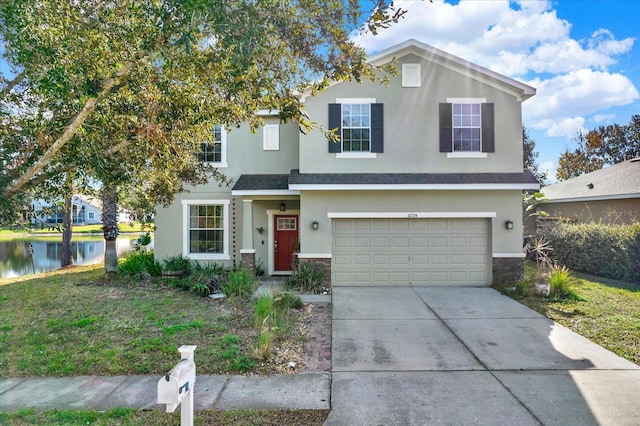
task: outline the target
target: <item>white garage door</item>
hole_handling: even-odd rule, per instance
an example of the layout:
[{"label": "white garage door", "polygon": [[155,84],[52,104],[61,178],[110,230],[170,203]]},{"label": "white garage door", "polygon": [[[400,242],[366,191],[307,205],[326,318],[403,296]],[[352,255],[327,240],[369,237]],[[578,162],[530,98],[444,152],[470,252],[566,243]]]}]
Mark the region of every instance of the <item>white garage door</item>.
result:
[{"label": "white garage door", "polygon": [[333,231],[332,248],[332,285],[489,285],[489,266],[488,243],[489,221],[485,219],[333,219],[332,224]]}]

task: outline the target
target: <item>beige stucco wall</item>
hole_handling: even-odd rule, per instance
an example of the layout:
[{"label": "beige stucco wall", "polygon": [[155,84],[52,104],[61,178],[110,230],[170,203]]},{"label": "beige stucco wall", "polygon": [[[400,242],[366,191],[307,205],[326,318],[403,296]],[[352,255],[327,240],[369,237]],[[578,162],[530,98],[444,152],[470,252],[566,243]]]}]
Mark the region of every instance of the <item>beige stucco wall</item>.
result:
[{"label": "beige stucco wall", "polygon": [[[230,130],[227,134],[227,167],[217,169],[233,182],[228,186],[220,185],[214,181],[195,187],[188,187],[186,192],[177,195],[173,204],[165,209],[159,205],[155,220],[156,230],[154,237],[154,250],[156,259],[161,260],[167,257],[182,254],[184,238],[182,200],[230,200],[229,214],[230,240],[229,244],[230,260],[217,262],[230,264],[235,260],[240,262],[239,251],[242,247],[242,230],[243,202],[241,197],[232,197],[231,190],[234,184],[241,174],[288,174],[292,168],[298,168],[298,126],[294,123],[280,125],[280,151],[263,151],[263,132],[261,127],[253,134],[247,124]],[[265,124],[278,124],[279,120],[273,117],[264,117]],[[276,210],[280,199],[271,201],[270,206]],[[253,214],[254,221],[259,220],[260,215]],[[261,226],[257,223],[253,228]]]},{"label": "beige stucco wall", "polygon": [[[338,159],[334,153],[328,153],[327,142],[321,132],[316,131],[300,138],[300,172],[305,173],[374,172],[435,173],[467,172],[522,172],[522,127],[521,104],[516,98],[502,91],[439,65],[423,61],[413,54],[399,59],[398,68],[403,63],[421,62],[422,88],[401,88],[401,76],[393,77],[388,87],[376,83],[366,82],[359,84],[340,83],[331,87],[316,97],[306,99],[305,108],[312,120],[328,127],[328,103],[335,103],[337,98],[375,98],[377,103],[384,103],[384,152],[373,159]],[[439,128],[438,105],[452,98],[486,98],[487,102],[495,104],[495,153],[488,153],[488,158],[476,159],[447,158],[447,153],[439,153]]]},{"label": "beige stucco wall", "polygon": [[[503,253],[516,254],[522,252],[522,216],[521,191],[506,190],[502,191],[333,191],[306,191],[301,193],[301,207],[304,215],[301,219],[300,229],[301,239],[301,252],[305,254],[331,254],[331,219],[327,217],[329,213],[361,212],[391,212],[414,213],[449,212],[484,212],[495,213],[495,217],[491,219],[491,229],[492,253]],[[514,230],[507,230],[504,225],[506,220],[514,221]],[[316,219],[319,223],[319,230],[313,231],[310,224]]]}]

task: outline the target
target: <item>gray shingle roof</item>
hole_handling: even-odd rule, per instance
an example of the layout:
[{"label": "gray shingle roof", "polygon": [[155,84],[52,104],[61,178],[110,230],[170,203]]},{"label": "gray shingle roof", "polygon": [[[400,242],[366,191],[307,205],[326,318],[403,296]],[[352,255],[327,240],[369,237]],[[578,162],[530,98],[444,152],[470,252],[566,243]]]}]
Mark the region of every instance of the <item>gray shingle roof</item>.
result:
[{"label": "gray shingle roof", "polygon": [[465,185],[498,184],[533,185],[540,184],[532,173],[527,170],[521,173],[460,173],[452,174],[406,173],[354,173],[318,174],[314,173],[308,174],[300,174],[298,170],[292,170],[289,179],[289,185]]},{"label": "gray shingle roof", "polygon": [[551,202],[566,201],[577,201],[595,199],[640,198],[640,159],[635,159],[616,164],[593,172],[544,187],[540,190]]},{"label": "gray shingle roof", "polygon": [[234,191],[261,190],[288,190],[288,186],[289,174],[261,174],[251,175],[245,174],[240,176],[240,177],[235,184],[232,189]]}]

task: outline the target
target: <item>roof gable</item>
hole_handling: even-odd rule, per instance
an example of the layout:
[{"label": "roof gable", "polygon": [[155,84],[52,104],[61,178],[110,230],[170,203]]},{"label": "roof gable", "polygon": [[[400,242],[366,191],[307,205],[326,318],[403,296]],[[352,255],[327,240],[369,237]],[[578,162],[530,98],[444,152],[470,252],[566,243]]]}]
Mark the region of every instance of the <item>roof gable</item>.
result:
[{"label": "roof gable", "polygon": [[451,54],[427,44],[414,39],[410,39],[401,43],[379,52],[369,57],[368,62],[377,66],[386,64],[396,58],[400,58],[409,54],[413,54],[419,57],[432,62],[501,90],[512,94],[522,101],[531,97],[536,94],[536,89],[523,83]]},{"label": "roof gable", "polygon": [[[380,66],[407,55],[412,54],[437,64],[512,95],[521,102],[535,95],[536,89],[523,83],[456,56],[414,39],[410,39],[372,55],[368,59],[368,63],[376,66]],[[308,91],[301,94],[301,101],[305,101],[306,97],[312,94]],[[329,87],[345,82],[346,81],[331,81]]]}]

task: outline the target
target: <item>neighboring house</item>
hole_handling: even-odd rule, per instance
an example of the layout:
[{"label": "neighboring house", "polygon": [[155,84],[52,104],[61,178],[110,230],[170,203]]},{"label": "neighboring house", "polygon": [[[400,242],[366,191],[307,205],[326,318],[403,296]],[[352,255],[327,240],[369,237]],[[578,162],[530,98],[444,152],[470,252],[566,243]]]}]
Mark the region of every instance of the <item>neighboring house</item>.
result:
[{"label": "neighboring house", "polygon": [[523,269],[522,234],[522,191],[540,188],[537,180],[522,164],[523,152],[521,103],[536,93],[531,87],[417,41],[410,40],[370,57],[372,64],[383,64],[396,59],[401,74],[390,79],[389,87],[375,83],[338,82],[314,97],[302,95],[305,110],[313,120],[329,129],[336,128],[341,141],[329,142],[320,131],[301,134],[296,123],[280,124],[277,115],[261,111],[266,125],[253,135],[245,125],[228,133],[218,126],[201,157],[235,180],[232,188],[220,187],[214,183],[196,187],[177,197],[175,203],[156,215],[155,252],[158,260],[181,254],[194,260],[240,264],[249,268],[262,262],[268,274],[289,274],[292,268],[292,255],[295,251],[300,262],[320,263],[327,271],[332,285],[488,285],[493,282],[517,279]]},{"label": "neighboring house", "polygon": [[[74,225],[90,225],[102,223],[102,201],[98,198],[79,194],[72,197],[72,220]],[[33,214],[31,224],[38,226],[44,226],[62,224],[64,220],[64,216],[63,201],[55,203],[47,202],[41,199],[33,200],[31,204]],[[129,221],[130,212],[119,208],[118,219],[120,223]]]},{"label": "neighboring house", "polygon": [[552,219],[564,219],[579,222],[592,222],[624,224],[636,223],[640,222],[640,158],[620,163],[542,188],[541,191],[548,200],[540,204],[540,209],[545,211]]}]

